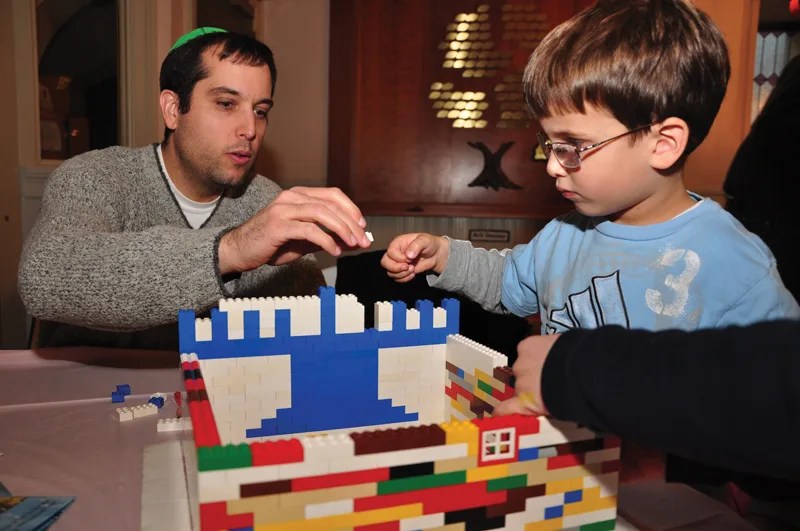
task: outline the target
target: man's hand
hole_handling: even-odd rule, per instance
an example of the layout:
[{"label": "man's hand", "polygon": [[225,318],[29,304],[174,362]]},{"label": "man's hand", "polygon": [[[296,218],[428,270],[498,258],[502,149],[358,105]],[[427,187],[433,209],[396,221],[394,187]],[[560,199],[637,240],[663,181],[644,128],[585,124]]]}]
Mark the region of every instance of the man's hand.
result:
[{"label": "man's hand", "polygon": [[276,199],[240,226],[224,235],[219,244],[219,265],[221,274],[249,271],[264,264],[279,265],[291,262],[304,255],[322,249],[334,256],[341,254],[342,246],[367,248],[371,244],[364,232],[366,223],[359,208],[338,188],[294,187],[279,194]]},{"label": "man's hand", "polygon": [[431,270],[440,275],[446,267],[449,253],[449,242],[444,238],[425,233],[410,233],[398,236],[391,242],[381,260],[381,264],[387,271],[389,276],[399,282],[408,282],[418,274]]},{"label": "man's hand", "polygon": [[517,348],[518,352],[518,357],[512,368],[515,379],[515,396],[499,404],[494,410],[494,415],[522,414],[531,415],[545,415],[550,414],[542,400],[541,389],[542,371],[548,354],[552,346],[559,337],[559,334],[531,336],[520,342]]}]

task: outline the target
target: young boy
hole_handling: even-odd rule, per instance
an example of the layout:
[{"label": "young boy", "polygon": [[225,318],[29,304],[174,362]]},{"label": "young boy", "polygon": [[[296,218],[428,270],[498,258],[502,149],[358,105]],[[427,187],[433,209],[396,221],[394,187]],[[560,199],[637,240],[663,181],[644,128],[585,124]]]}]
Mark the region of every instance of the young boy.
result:
[{"label": "young boy", "polygon": [[[707,135],[723,99],[730,70],[726,46],[717,25],[685,0],[601,0],[551,31],[532,54],[522,79],[528,106],[544,132],[537,134],[556,188],[575,205],[575,211],[551,221],[529,243],[501,252],[473,248],[468,242],[425,234],[405,234],[393,239],[381,262],[391,276],[402,283],[425,271],[437,274],[429,284],[473,298],[488,310],[525,316],[540,313],[543,334],[611,325],[650,330],[695,329],[748,324],[763,320],[800,317],[800,308],[779,277],[774,258],[764,243],[714,202],[685,190],[682,171],[686,160]],[[669,460],[668,478],[694,482],[718,482],[727,478],[723,471],[711,471]]]},{"label": "young boy", "polygon": [[429,284],[473,298],[488,310],[525,316],[540,313],[543,334],[610,325],[653,330],[703,328],[746,324],[761,320],[800,317],[800,308],[782,283],[769,249],[716,203],[685,190],[682,170],[687,157],[705,139],[723,99],[730,70],[726,46],[718,28],[705,14],[683,0],[601,0],[551,31],[534,51],[525,70],[523,82],[527,103],[544,132],[537,134],[556,188],[576,206],[574,211],[550,222],[529,243],[501,252],[473,248],[468,242],[418,233],[400,235],[392,241],[381,262],[391,276],[402,283],[425,271],[435,273]]}]

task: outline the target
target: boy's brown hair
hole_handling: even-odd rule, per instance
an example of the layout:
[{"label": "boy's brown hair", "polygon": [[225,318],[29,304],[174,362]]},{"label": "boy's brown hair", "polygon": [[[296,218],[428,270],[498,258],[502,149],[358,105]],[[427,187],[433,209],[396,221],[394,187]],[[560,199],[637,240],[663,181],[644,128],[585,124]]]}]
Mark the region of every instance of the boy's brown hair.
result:
[{"label": "boy's brown hair", "polygon": [[[584,112],[587,103],[610,112],[616,119],[630,129],[671,117],[681,118],[688,124],[690,134],[686,149],[679,164],[704,140],[717,114],[725,93],[730,71],[727,47],[719,29],[708,16],[686,0],[599,0],[596,4],[584,10],[551,31],[532,53],[523,76],[523,89],[529,109],[537,119],[567,112]],[[630,135],[634,143],[645,131]]]}]

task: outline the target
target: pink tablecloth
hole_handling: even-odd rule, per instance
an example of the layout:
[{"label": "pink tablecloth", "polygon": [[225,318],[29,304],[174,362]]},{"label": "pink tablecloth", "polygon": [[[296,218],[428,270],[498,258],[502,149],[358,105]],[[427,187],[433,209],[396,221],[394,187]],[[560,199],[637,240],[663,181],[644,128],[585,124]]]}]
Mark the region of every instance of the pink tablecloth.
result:
[{"label": "pink tablecloth", "polygon": [[[182,388],[177,354],[168,352],[128,351],[83,348],[79,349],[45,349],[34,351],[0,351],[0,453],[0,481],[15,495],[77,496],[76,501],[53,527],[54,531],[140,530],[143,449],[148,445],[178,439],[182,435],[156,432],[156,416],[125,423],[118,423],[114,410],[122,404],[111,403],[110,394],[117,384],[130,384],[133,395],[127,399],[128,405],[144,403],[155,392],[171,393]],[[643,530],[698,529],[755,530],[723,506],[685,486],[648,482],[622,486],[619,500],[620,514]],[[170,400],[158,417],[174,417],[176,406]],[[633,529],[625,523],[618,529]]]},{"label": "pink tablecloth", "polygon": [[[142,480],[142,451],[147,444],[176,439],[179,435],[156,432],[156,416],[124,423],[118,423],[114,409],[125,404],[111,403],[110,394],[117,384],[130,384],[133,395],[126,399],[127,405],[145,403],[151,394],[157,392],[172,393],[182,387],[177,354],[164,352],[122,351],[95,349],[45,349],[38,351],[0,351],[0,453],[0,480],[13,495],[77,496],[75,500],[52,529],[58,531],[139,530]],[[159,413],[159,417],[173,417],[176,406],[170,401]]]}]

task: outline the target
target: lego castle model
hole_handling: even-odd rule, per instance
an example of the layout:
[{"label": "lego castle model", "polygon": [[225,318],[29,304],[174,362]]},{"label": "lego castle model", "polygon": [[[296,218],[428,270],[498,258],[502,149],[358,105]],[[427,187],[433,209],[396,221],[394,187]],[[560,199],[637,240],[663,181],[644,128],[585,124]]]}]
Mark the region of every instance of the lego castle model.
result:
[{"label": "lego castle model", "polygon": [[321,288],[318,296],[222,300],[209,319],[196,319],[193,311],[180,311],[179,324],[181,358],[194,432],[185,450],[194,530],[364,530],[475,529],[544,530],[568,528],[594,530],[615,529],[620,439],[600,436],[586,428],[541,417],[490,417],[494,406],[513,394],[506,357],[458,334],[459,301],[447,298],[436,309],[430,301],[419,301],[412,310],[400,301],[375,304],[375,328],[364,329],[364,307],[351,295],[337,295],[332,288]]}]

